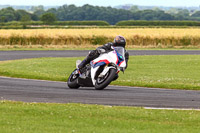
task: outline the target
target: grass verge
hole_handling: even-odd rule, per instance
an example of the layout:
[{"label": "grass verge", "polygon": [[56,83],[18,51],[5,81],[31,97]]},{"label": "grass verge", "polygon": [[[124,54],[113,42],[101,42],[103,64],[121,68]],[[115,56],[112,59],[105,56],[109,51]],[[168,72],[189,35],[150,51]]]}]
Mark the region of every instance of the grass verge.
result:
[{"label": "grass verge", "polygon": [[77,104],[73,104],[33,103],[12,102],[8,101],[0,101],[0,131],[3,133],[22,133],[20,132],[38,133],[73,132],[77,132],[86,133],[90,132],[101,133],[107,132],[112,133],[133,133],[131,132],[144,133],[150,132],[157,133],[167,133],[171,132],[175,133],[177,132],[186,133],[190,132],[194,133],[198,133],[200,129],[200,111],[190,110],[148,110],[143,108],[112,106],[91,105]]},{"label": "grass verge", "polygon": [[[164,88],[181,89],[196,90],[200,90],[200,64],[199,59],[200,61],[200,55],[178,55],[174,56],[170,55],[171,56],[131,56],[129,62],[128,68],[125,72],[125,74],[121,73],[119,79],[111,84],[115,85],[134,86],[149,87]],[[0,75],[2,76],[17,77],[21,78],[38,79],[47,80],[62,81],[66,81],[68,77],[75,67],[75,61],[78,59],[84,59],[83,58],[44,58],[30,59],[10,61],[4,61],[0,62]]]},{"label": "grass verge", "polygon": [[[45,46],[39,45],[23,46],[17,45],[9,46],[11,45],[7,45],[3,46],[0,46],[0,51],[7,51],[24,50],[93,50],[97,48],[95,47],[101,46],[103,45],[86,45],[82,46],[70,45],[65,46],[61,45],[47,45]],[[159,47],[149,46],[136,46],[130,47],[132,46],[127,46],[127,50],[200,50],[199,47],[191,46],[183,47],[185,46],[177,47],[161,47],[157,46]]]}]

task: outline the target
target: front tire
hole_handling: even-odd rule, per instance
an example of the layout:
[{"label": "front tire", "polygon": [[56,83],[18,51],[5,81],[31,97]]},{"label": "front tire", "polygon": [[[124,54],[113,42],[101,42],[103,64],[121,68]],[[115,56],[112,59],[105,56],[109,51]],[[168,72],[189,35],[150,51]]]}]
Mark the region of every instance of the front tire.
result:
[{"label": "front tire", "polygon": [[106,87],[112,82],[115,77],[117,70],[113,68],[111,68],[106,75],[102,78],[98,77],[96,81],[95,88],[97,90],[102,90]]},{"label": "front tire", "polygon": [[78,81],[79,74],[75,72],[78,70],[76,68],[71,74],[68,79],[67,83],[69,88],[72,89],[78,89],[80,86],[77,81]]}]

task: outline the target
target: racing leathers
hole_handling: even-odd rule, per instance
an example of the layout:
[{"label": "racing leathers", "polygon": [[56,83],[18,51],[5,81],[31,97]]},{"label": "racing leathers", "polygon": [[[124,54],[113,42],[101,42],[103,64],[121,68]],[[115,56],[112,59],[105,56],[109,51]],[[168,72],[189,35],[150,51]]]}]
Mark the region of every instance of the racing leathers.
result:
[{"label": "racing leathers", "polygon": [[[82,71],[80,70],[86,66],[84,65],[87,65],[91,61],[97,58],[97,56],[98,58],[100,54],[107,53],[113,50],[112,47],[114,44],[115,43],[110,43],[112,42],[102,45],[104,46],[99,47],[95,50],[90,51],[86,58],[78,65],[79,70]],[[128,65],[129,54],[126,50],[125,53],[126,69]]]}]

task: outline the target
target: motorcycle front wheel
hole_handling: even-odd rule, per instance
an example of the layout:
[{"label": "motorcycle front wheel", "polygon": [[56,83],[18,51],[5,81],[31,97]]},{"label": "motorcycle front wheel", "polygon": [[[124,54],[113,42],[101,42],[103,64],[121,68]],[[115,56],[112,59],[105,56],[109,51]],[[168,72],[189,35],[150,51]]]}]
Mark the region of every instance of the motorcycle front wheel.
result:
[{"label": "motorcycle front wheel", "polygon": [[113,68],[112,68],[105,74],[106,75],[102,77],[98,77],[96,81],[95,88],[97,90],[102,90],[106,87],[112,82],[115,77],[117,70]]},{"label": "motorcycle front wheel", "polygon": [[79,74],[75,72],[78,70],[76,68],[71,74],[68,79],[67,83],[69,88],[72,89],[78,89],[80,86],[77,81],[79,76]]}]

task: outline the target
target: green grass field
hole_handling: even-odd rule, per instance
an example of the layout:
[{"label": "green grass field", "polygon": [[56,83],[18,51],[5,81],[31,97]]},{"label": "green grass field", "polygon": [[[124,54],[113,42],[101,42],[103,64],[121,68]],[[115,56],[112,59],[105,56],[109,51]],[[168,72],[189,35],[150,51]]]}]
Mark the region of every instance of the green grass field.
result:
[{"label": "green grass field", "polygon": [[24,132],[33,133],[93,133],[155,133],[167,133],[171,132],[176,133],[199,133],[200,129],[200,111],[190,110],[152,110],[140,108],[130,107],[92,105],[74,104],[64,104],[26,103],[18,102],[0,101],[0,133],[20,133]]},{"label": "green grass field", "polygon": [[[181,89],[196,90],[200,90],[200,55],[181,55],[179,56],[134,56],[130,57],[128,69],[125,72],[125,74],[121,73],[119,79],[111,84],[113,85],[136,86],[147,87],[168,88]],[[83,58],[45,58],[29,59],[10,61],[4,61],[0,62],[0,75],[4,76],[35,79],[49,80],[60,81],[66,81],[68,77],[75,67],[75,61],[78,59],[84,59]]]},{"label": "green grass field", "polygon": [[[65,47],[60,47],[60,48],[55,46],[49,47],[38,46],[36,47],[25,47],[16,45],[14,46],[9,47],[11,46],[9,46],[5,47],[7,46],[0,47],[0,51],[16,51],[16,50],[18,51],[23,50],[21,51],[27,50],[25,51],[34,50],[93,50],[97,47],[101,45],[95,45],[92,47],[86,47],[84,48],[83,46]],[[144,48],[140,47],[142,48],[127,48],[127,50],[198,50],[200,51],[198,47],[188,47],[172,48],[150,48],[152,47],[148,48]]]},{"label": "green grass field", "polygon": [[[0,133],[20,133],[24,132],[33,133],[46,133],[44,132],[53,133],[60,133],[67,132],[71,133],[75,132],[88,133],[88,132],[95,133],[155,133],[167,133],[171,132],[176,133],[199,133],[200,129],[200,111],[190,110],[156,110],[132,107],[110,106],[95,105],[75,104],[36,103],[11,102],[0,100]],[[128,69],[125,72],[125,74],[121,73],[119,79],[111,84],[117,85],[153,87],[167,88],[200,90],[200,55],[182,55],[180,56],[131,56]],[[9,61],[0,61],[0,75],[2,76],[49,80],[60,81],[66,81],[69,75],[75,67],[75,61],[78,59],[83,59],[83,57],[79,58],[45,58],[29,59]]]}]

